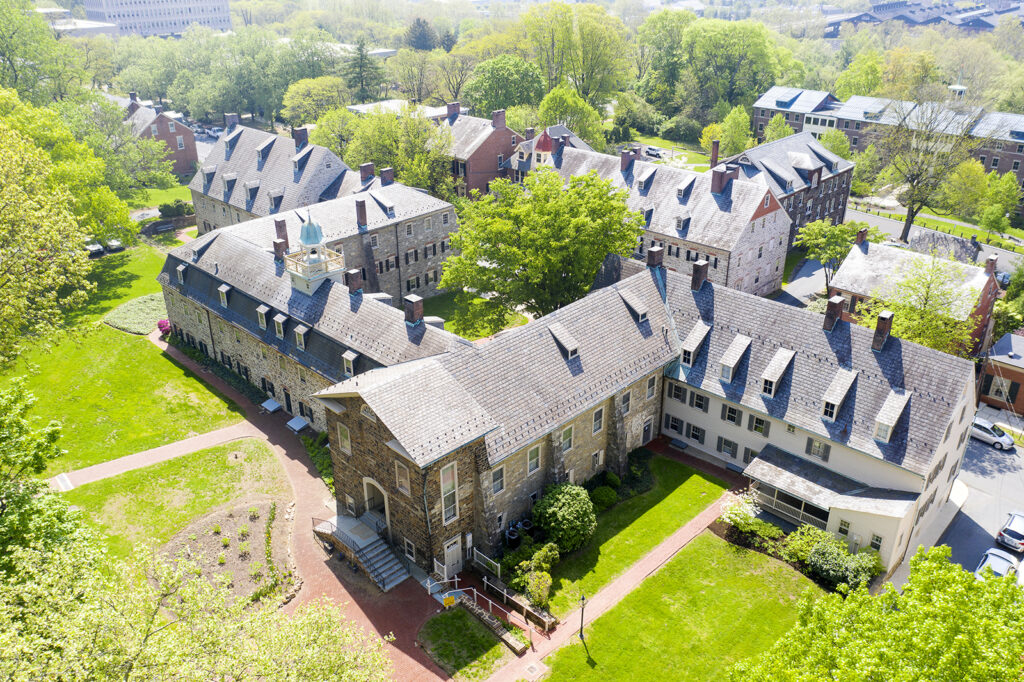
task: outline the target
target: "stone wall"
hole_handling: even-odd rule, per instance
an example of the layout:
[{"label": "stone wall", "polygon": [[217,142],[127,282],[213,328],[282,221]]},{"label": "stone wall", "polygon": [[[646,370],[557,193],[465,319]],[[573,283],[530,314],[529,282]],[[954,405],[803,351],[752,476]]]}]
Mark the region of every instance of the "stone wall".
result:
[{"label": "stone wall", "polygon": [[205,234],[216,229],[253,219],[259,216],[237,208],[203,193],[191,190],[193,205],[195,209],[199,236]]}]

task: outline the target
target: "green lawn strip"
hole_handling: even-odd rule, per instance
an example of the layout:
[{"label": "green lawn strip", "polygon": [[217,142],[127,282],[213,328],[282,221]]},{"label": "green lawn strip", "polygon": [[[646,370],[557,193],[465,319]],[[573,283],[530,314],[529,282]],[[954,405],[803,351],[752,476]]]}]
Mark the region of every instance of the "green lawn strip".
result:
[{"label": "green lawn strip", "polygon": [[246,439],[199,451],[157,464],[84,485],[64,493],[67,501],[83,510],[89,522],[100,530],[111,555],[121,558],[127,557],[137,543],[161,546],[195,520],[215,509],[243,499],[263,495],[274,497],[290,497],[290,487],[284,471],[274,453],[262,441]]},{"label": "green lawn strip", "polygon": [[424,624],[419,633],[419,638],[432,658],[449,674],[456,680],[486,680],[504,659],[509,651],[495,635],[463,608],[453,608],[433,617]]},{"label": "green lawn strip", "polygon": [[128,202],[130,208],[134,209],[147,208],[156,208],[162,204],[171,203],[176,199],[180,199],[186,202],[191,202],[191,193],[187,185],[173,185],[172,187],[164,189],[149,189],[144,196],[139,199]]},{"label": "green lawn strip", "polygon": [[790,282],[796,265],[806,257],[806,252],[801,248],[794,246],[787,254],[784,266],[783,280],[782,285],[785,286]]},{"label": "green lawn strip", "polygon": [[[475,340],[486,336],[481,330],[473,329],[466,330],[461,328],[452,321],[458,308],[455,298],[458,292],[447,292],[424,299],[424,316],[441,316],[445,321],[445,329],[470,340]],[[505,328],[510,328],[523,325],[528,321],[523,314],[515,313]],[[484,299],[476,299],[481,301]]]},{"label": "green lawn strip", "polygon": [[166,255],[149,245],[140,245],[124,251],[106,255],[94,261],[89,278],[96,286],[85,306],[68,317],[68,326],[99,320],[108,312],[122,303],[143,295],[161,292],[161,288],[156,279],[166,259]]},{"label": "green lawn strip", "polygon": [[550,611],[559,618],[578,606],[580,593],[590,597],[719,497],[727,486],[722,482],[675,461],[657,455],[650,460],[655,482],[652,490],[620,503],[598,516],[598,525],[594,536],[586,547],[561,559],[552,570],[553,587]]},{"label": "green lawn strip", "polygon": [[820,591],[811,581],[784,563],[755,552],[733,546],[706,531],[681,550],[677,556],[586,629],[586,648],[577,641],[545,659],[552,671],[547,680],[719,680],[727,678],[728,670],[734,663],[764,651],[796,622],[798,598],[807,590]]},{"label": "green lawn strip", "polygon": [[198,227],[196,226],[185,228],[184,232],[193,238],[196,238],[198,235]]},{"label": "green lawn strip", "polygon": [[240,408],[227,398],[209,388],[193,373],[175,362],[145,338],[124,333],[104,324],[80,325],[71,332],[72,336],[55,345],[49,352],[37,351],[27,352],[8,376],[25,374],[28,367],[27,388],[38,397],[32,413],[43,420],[56,419],[64,424],[61,446],[69,453],[51,462],[44,476],[50,476],[152,448],[239,422],[243,418]]}]

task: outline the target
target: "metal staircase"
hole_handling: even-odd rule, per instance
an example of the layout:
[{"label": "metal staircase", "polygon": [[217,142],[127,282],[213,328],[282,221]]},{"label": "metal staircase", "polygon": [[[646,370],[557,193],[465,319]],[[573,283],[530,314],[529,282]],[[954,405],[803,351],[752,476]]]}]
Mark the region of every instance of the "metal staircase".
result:
[{"label": "metal staircase", "polygon": [[[348,517],[337,518],[333,520],[313,519],[313,531],[316,536],[333,545],[356,562],[378,586],[382,591],[387,592],[411,576],[404,563],[384,540],[357,521]],[[336,522],[344,519],[349,525],[349,533],[339,528]],[[365,532],[353,535],[354,529]]]}]

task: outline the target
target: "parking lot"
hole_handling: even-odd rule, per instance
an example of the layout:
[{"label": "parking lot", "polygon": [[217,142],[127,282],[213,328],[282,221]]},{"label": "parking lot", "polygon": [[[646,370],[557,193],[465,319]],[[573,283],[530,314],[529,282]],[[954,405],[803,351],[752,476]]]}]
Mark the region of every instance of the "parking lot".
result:
[{"label": "parking lot", "polygon": [[1010,511],[1024,509],[1024,447],[1018,446],[1015,451],[1000,451],[971,437],[958,479],[969,487],[969,494],[966,501],[942,536],[939,544],[948,544],[952,550],[952,560],[960,564],[970,572],[975,570],[985,550],[996,545],[994,538]]}]

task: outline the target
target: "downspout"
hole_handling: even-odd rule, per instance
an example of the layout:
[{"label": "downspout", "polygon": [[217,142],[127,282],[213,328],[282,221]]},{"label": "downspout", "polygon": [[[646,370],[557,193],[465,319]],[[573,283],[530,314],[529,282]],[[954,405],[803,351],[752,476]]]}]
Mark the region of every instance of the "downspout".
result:
[{"label": "downspout", "polygon": [[[426,489],[427,485],[426,474],[423,474],[422,486],[423,494],[422,494],[428,540],[430,551],[431,559],[434,559],[433,550],[433,546],[431,526],[429,516],[429,510],[427,502]],[[432,570],[433,566],[432,564],[428,567]]]}]

